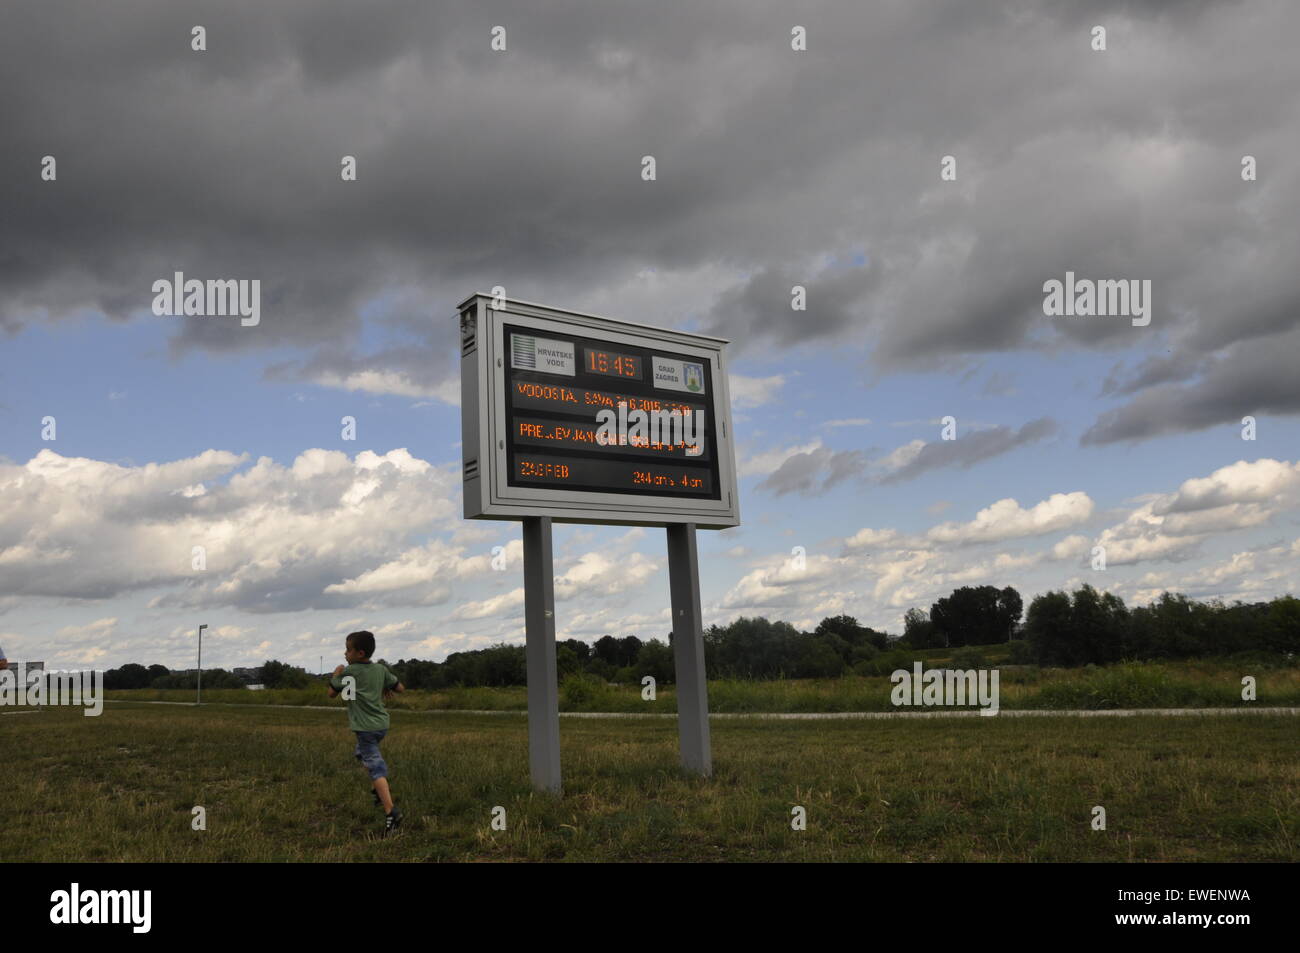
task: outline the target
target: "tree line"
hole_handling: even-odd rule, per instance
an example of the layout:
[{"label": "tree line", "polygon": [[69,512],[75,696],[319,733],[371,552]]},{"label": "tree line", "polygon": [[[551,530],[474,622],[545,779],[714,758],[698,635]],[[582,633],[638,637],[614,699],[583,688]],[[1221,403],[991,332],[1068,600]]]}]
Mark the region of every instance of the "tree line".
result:
[{"label": "tree line", "polygon": [[1182,594],[1166,592],[1154,603],[1129,609],[1118,596],[1086,585],[1072,594],[1049,592],[1036,597],[1030,605],[1024,626],[1029,654],[1038,664],[1062,666],[1105,664],[1126,659],[1181,659],[1242,654],[1294,655],[1300,651],[1300,599],[1288,595],[1253,604],[1192,601]]},{"label": "tree line", "polygon": [[[1288,655],[1300,652],[1300,600],[1290,595],[1252,604],[1195,601],[1168,591],[1150,605],[1127,608],[1120,597],[1085,585],[1072,593],[1053,591],[1036,596],[1026,612],[1015,588],[962,587],[924,609],[908,609],[901,637],[871,629],[846,614],[825,618],[811,631],[803,631],[784,621],[742,616],[724,626],[710,625],[702,635],[708,678],[826,678],[850,674],[881,675],[911,664],[911,650],[952,649],[957,668],[982,665],[979,646],[1008,643],[1011,662],[1058,666],[1102,664],[1128,659],[1179,659],[1253,653]],[[667,639],[605,636],[591,644],[571,638],[557,643],[557,676],[585,675],[611,682],[635,683],[648,674],[662,684],[675,680],[671,633]],[[408,688],[430,690],[458,687],[526,685],[525,646],[502,643],[478,650],[453,653],[442,663],[410,658],[388,664]],[[105,673],[105,688],[195,688],[194,672],[171,672],[162,666],[129,664]],[[320,679],[299,667],[269,659],[258,671],[259,682],[269,688],[308,687]],[[244,687],[245,682],[231,672],[205,669],[202,683],[209,688]]]},{"label": "tree line", "polygon": [[[106,670],[104,674],[104,689],[197,689],[198,677],[196,671],[173,671],[159,664],[146,666],[134,663],[128,663],[118,668]],[[202,685],[205,689],[246,688],[245,682],[232,672],[224,669],[203,669]]]}]

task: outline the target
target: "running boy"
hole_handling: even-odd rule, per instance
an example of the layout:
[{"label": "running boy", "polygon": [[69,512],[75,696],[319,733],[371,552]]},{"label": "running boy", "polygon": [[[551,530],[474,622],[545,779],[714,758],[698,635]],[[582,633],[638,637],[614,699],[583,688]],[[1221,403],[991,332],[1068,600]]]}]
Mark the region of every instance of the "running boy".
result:
[{"label": "running boy", "polygon": [[[375,803],[385,811],[385,835],[392,833],[402,822],[402,813],[394,805],[387,778],[387,766],[378,747],[390,727],[390,717],[383,704],[382,697],[406,690],[394,674],[382,665],[372,664],[371,657],[375,648],[375,637],[370,631],[357,631],[346,636],[345,658],[349,664],[337,666],[328,682],[330,699],[344,693],[348,703],[349,727],[357,736],[355,756],[368,771],[372,782]],[[347,691],[350,679],[352,691]]]}]

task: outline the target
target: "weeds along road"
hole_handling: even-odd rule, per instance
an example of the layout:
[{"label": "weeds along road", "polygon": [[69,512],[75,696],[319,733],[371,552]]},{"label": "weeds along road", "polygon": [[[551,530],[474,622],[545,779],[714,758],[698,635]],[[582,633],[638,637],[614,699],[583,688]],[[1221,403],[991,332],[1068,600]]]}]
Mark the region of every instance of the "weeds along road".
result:
[{"label": "weeds along road", "polygon": [[[1226,708],[1204,708],[1097,709],[1091,710],[1001,709],[996,715],[984,716],[979,709],[948,710],[924,712],[843,712],[821,713],[710,713],[710,719],[828,720],[835,719],[907,719],[961,717],[1121,717],[1151,715],[1177,716],[1202,715],[1300,715],[1300,708],[1292,707]],[[421,715],[476,715],[527,716],[527,710],[409,709],[392,709],[394,713]],[[559,712],[561,718],[675,719],[677,713],[589,712]],[[250,703],[208,703],[205,707],[232,707],[265,709],[282,708],[298,710],[346,711],[336,706],[274,705]],[[106,699],[105,704],[148,705],[166,705],[186,707],[201,707],[191,702]]]}]

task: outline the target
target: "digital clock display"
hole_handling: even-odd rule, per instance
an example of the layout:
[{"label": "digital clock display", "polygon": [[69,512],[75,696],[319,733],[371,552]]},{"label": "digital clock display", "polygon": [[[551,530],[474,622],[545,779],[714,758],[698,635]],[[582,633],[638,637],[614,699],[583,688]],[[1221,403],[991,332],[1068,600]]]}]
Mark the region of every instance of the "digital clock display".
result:
[{"label": "digital clock display", "polygon": [[643,379],[642,366],[642,359],[637,356],[597,349],[585,348],[585,370],[590,373],[639,381]]},{"label": "digital clock display", "polygon": [[533,329],[522,325],[502,324],[507,373],[502,377],[507,486],[629,496],[682,498],[704,501],[720,501],[722,480],[714,415],[713,367],[704,359],[653,343],[645,346],[601,339],[558,329]]}]

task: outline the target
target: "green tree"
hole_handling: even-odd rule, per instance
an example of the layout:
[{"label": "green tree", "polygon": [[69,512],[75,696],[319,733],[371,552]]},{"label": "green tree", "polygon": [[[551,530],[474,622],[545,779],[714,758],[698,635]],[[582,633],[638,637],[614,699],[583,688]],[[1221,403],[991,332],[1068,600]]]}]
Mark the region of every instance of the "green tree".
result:
[{"label": "green tree", "polygon": [[562,646],[567,647],[572,651],[580,663],[585,663],[591,657],[591,648],[587,643],[577,639],[568,639],[557,643],[557,649]]},{"label": "green tree", "polygon": [[[844,641],[833,635],[821,638],[815,637],[808,639],[798,659],[793,673],[796,677],[811,678],[828,678],[841,676],[847,668],[845,657],[851,649]],[[844,649],[845,655],[842,655],[837,646],[829,640],[835,639]]]},{"label": "green tree", "polygon": [[593,655],[616,668],[632,665],[635,661],[640,651],[643,642],[635,636],[629,636],[619,639],[606,635],[597,641],[592,648]]},{"label": "green tree", "polygon": [[1127,634],[1128,612],[1120,598],[1108,592],[1100,593],[1090,585],[1086,584],[1074,593],[1071,608],[1070,637],[1074,645],[1075,655],[1085,663],[1106,664],[1121,659]]},{"label": "green tree", "polygon": [[104,688],[113,690],[122,689],[136,689],[148,687],[152,680],[149,671],[142,665],[135,663],[128,663],[116,669],[110,669],[104,673]]},{"label": "green tree", "polygon": [[923,649],[945,647],[947,642],[945,637],[930,619],[927,611],[917,608],[911,608],[904,615],[904,634],[899,641],[914,649]]},{"label": "green tree", "polygon": [[[258,677],[261,684],[268,688],[301,688],[309,686],[312,682],[311,676],[303,669],[277,660],[268,660],[260,667]],[[204,683],[208,684],[208,673],[204,672]]]},{"label": "green tree", "polygon": [[1268,626],[1264,643],[1259,647],[1281,652],[1300,653],[1300,599],[1290,595],[1275,598],[1268,608]]},{"label": "green tree", "polygon": [[802,649],[800,633],[788,623],[759,617],[754,618],[740,617],[725,627],[711,626],[704,635],[706,665],[712,677],[768,678],[780,675],[793,676]]},{"label": "green tree", "polygon": [[1026,618],[1025,635],[1035,658],[1041,665],[1070,665],[1081,664],[1076,658],[1071,645],[1071,604],[1069,596],[1064,592],[1055,591],[1038,595],[1031,603]]},{"label": "green tree", "polygon": [[1027,617],[1025,633],[1037,661],[1046,665],[1076,666],[1090,663],[1104,664],[1121,659],[1131,641],[1131,620],[1122,600],[1110,593],[1100,593],[1090,585],[1086,584],[1071,597],[1063,592],[1052,592],[1040,595],[1032,601]]},{"label": "green tree", "polygon": [[562,681],[567,675],[582,672],[582,665],[577,655],[570,646],[563,644],[558,644],[556,649],[557,675]]},{"label": "green tree", "polygon": [[1019,620],[1022,612],[1022,601],[1018,592],[1010,587],[1000,590],[988,585],[977,587],[962,587],[933,604],[930,611],[930,619],[944,638],[947,646],[985,645],[1010,641],[1013,625]]},{"label": "green tree", "polygon": [[826,617],[819,623],[814,631],[814,635],[821,636],[833,634],[844,640],[851,647],[868,643],[883,651],[887,646],[887,638],[886,634],[861,625],[854,617],[846,615]]},{"label": "green tree", "polygon": [[675,681],[675,674],[673,652],[668,644],[658,639],[650,639],[642,644],[633,667],[638,681],[646,675],[654,677],[658,685],[669,684]]}]

